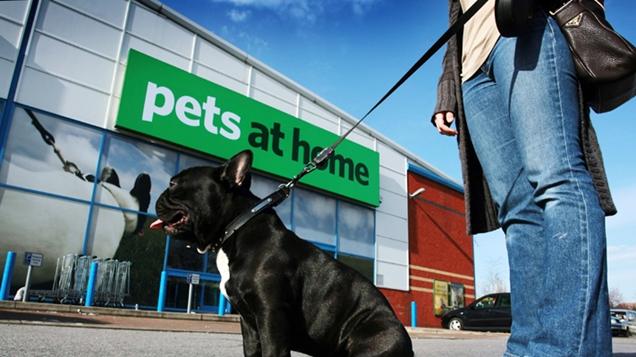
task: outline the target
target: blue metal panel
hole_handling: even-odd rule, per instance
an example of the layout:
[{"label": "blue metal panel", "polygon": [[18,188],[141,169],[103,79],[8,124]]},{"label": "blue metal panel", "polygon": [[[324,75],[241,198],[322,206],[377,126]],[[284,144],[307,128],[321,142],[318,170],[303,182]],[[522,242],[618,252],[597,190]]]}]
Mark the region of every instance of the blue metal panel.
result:
[{"label": "blue metal panel", "polygon": [[167,295],[167,279],[168,275],[167,271],[163,270],[161,274],[160,280],[159,297],[158,295],[157,310],[159,312],[164,312],[166,293]]},{"label": "blue metal panel", "polygon": [[92,306],[93,302],[93,298],[95,283],[97,272],[98,266],[98,262],[94,261],[91,264],[89,274],[87,286],[86,290],[85,305],[85,306],[89,307]]},{"label": "blue metal panel", "polygon": [[0,290],[0,300],[5,300],[7,299],[10,288],[13,272],[13,268],[14,266],[16,253],[12,251],[8,251],[5,262]]},{"label": "blue metal panel", "polygon": [[417,306],[416,301],[411,301],[411,327],[417,327]]},{"label": "blue metal panel", "polygon": [[224,295],[220,292],[219,291],[219,296],[218,315],[220,316],[224,316],[225,312],[226,304],[226,300]]}]

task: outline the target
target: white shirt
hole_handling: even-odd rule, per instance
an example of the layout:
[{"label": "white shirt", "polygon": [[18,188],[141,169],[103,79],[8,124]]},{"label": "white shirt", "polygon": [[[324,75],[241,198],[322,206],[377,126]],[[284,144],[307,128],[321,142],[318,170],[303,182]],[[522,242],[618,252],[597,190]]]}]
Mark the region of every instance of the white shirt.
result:
[{"label": "white shirt", "polygon": [[[490,0],[464,25],[462,49],[462,83],[475,74],[486,60],[491,52],[500,36],[495,19],[495,0]],[[477,0],[460,0],[461,7],[463,12],[470,8]]]}]

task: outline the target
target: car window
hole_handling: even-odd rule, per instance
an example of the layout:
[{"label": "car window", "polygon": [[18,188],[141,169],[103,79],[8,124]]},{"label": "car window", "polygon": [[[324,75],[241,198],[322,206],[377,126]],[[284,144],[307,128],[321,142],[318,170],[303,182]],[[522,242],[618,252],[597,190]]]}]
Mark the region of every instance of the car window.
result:
[{"label": "car window", "polygon": [[494,296],[487,296],[478,301],[475,305],[475,309],[485,309],[494,307],[496,301]]},{"label": "car window", "polygon": [[500,308],[507,308],[511,307],[511,302],[510,295],[506,294],[501,294],[503,295],[500,295],[497,302],[497,306]]},{"label": "car window", "polygon": [[622,320],[626,319],[627,315],[625,312],[619,311],[616,311],[612,312],[612,315],[617,318],[617,319]]}]

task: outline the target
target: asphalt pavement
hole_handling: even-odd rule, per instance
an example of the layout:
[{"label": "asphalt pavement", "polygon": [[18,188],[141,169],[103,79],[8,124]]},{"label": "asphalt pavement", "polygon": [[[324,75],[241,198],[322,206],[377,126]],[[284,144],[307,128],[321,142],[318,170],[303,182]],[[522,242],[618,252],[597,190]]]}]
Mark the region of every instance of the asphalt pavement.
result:
[{"label": "asphalt pavement", "polygon": [[[243,355],[238,315],[227,315],[222,317],[212,314],[159,313],[155,311],[139,311],[124,309],[85,307],[74,305],[0,302],[0,356],[67,356],[71,355],[94,356],[169,356],[198,355],[232,357]],[[508,334],[500,333],[453,331],[429,328],[408,328],[417,356],[463,357],[502,356]],[[626,338],[616,337],[613,342],[614,356],[625,357],[636,357],[636,337]],[[293,352],[294,357],[305,356]]]}]

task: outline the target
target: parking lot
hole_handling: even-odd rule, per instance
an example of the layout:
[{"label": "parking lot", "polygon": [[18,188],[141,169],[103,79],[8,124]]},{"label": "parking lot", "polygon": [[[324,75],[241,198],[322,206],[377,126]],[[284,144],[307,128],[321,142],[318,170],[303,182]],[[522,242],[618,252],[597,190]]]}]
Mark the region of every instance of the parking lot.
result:
[{"label": "parking lot", "polygon": [[[63,326],[46,324],[0,323],[0,356],[67,356],[71,355],[94,356],[169,356],[198,355],[232,357],[242,355],[241,335],[233,333],[177,332]],[[468,357],[483,356],[501,356],[504,350],[507,334],[491,333],[464,333],[464,335],[453,334],[425,335],[413,338],[414,348],[417,356],[464,356]],[[614,338],[614,356],[636,356],[636,337],[629,338]],[[303,354],[291,354],[296,357]]]},{"label": "parking lot", "polygon": [[[0,356],[67,356],[71,355],[94,356],[180,356],[192,354],[225,357],[242,356],[242,343],[238,315],[226,315],[222,317],[210,314],[159,313],[155,312],[68,305],[28,303],[0,302]],[[501,356],[504,351],[508,333],[498,333],[457,331],[429,328],[409,329],[416,356],[457,356],[461,357],[488,356]],[[614,337],[613,342],[614,356],[636,356],[636,336],[630,337]],[[304,356],[296,353],[291,356]]]}]

